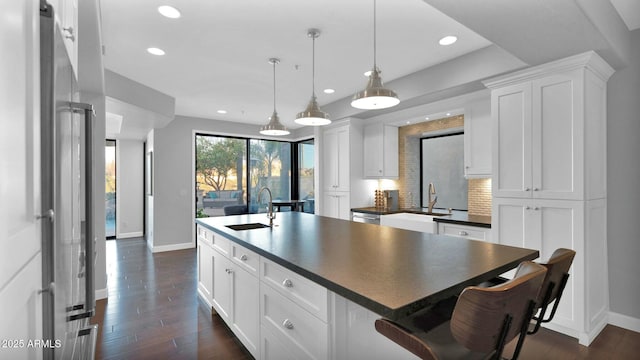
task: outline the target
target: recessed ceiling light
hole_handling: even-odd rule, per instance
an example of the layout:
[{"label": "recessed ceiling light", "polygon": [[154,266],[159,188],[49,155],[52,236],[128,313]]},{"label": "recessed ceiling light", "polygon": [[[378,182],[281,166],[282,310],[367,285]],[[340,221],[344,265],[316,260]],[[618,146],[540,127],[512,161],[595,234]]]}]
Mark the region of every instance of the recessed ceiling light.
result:
[{"label": "recessed ceiling light", "polygon": [[406,121],[406,124],[410,124],[412,122],[410,121]]},{"label": "recessed ceiling light", "polygon": [[165,55],[165,51],[161,49],[153,47],[149,48],[146,50],[151,54],[159,56]]},{"label": "recessed ceiling light", "polygon": [[448,112],[447,114],[446,112],[446,116],[450,116],[452,114]]},{"label": "recessed ceiling light", "polygon": [[425,117],[425,120],[429,120],[430,118],[429,117]]},{"label": "recessed ceiling light", "polygon": [[327,94],[331,94],[335,93],[335,90],[330,88],[326,88],[328,89],[324,89],[323,92]]},{"label": "recessed ceiling light", "polygon": [[369,77],[370,76],[372,71],[370,69],[368,72],[367,70],[364,74],[365,77]]},{"label": "recessed ceiling light", "polygon": [[228,111],[224,110],[220,109],[222,110],[217,110],[217,113],[222,114],[227,114],[227,112]]},{"label": "recessed ceiling light", "polygon": [[445,46],[450,45],[456,42],[458,37],[450,35],[452,36],[446,36],[442,38],[439,40],[439,44]]},{"label": "recessed ceiling light", "polygon": [[158,8],[158,12],[164,16],[168,18],[173,18],[171,19],[179,18],[181,15],[180,11],[175,8],[171,6],[164,5],[159,7]]}]

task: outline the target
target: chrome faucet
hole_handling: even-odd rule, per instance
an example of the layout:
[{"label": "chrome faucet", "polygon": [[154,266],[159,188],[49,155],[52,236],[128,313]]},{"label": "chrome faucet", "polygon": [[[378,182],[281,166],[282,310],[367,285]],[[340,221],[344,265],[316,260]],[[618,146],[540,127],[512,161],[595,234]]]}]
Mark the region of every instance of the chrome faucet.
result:
[{"label": "chrome faucet", "polygon": [[437,196],[435,196],[432,201],[432,195],[435,195],[436,193],[435,187],[433,183],[431,181],[428,186],[428,212],[431,213],[437,201]]},{"label": "chrome faucet", "polygon": [[266,190],[267,191],[269,195],[269,199],[267,216],[269,220],[269,226],[273,228],[273,221],[276,217],[276,215],[273,211],[272,200],[273,202],[271,190],[267,187],[265,186],[260,189],[258,194],[258,198],[257,199],[258,203],[261,203],[261,195],[264,190]]}]

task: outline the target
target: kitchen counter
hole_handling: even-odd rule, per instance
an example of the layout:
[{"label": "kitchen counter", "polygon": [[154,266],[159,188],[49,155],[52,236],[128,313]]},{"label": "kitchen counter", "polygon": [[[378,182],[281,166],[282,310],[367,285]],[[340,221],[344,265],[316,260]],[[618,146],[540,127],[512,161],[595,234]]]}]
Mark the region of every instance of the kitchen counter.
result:
[{"label": "kitchen counter", "polygon": [[269,222],[265,214],[253,214],[195,219],[197,223],[275,262],[380,315],[395,319],[411,313],[440,300],[459,293],[464,287],[482,282],[516,267],[521,261],[536,259],[539,255],[538,251],[446,236],[422,233],[295,212],[278,213],[274,227],[236,231],[226,225]]},{"label": "kitchen counter", "polygon": [[[449,215],[437,216],[433,218],[433,221],[438,222],[457,223],[457,224],[481,227],[487,228],[491,228],[491,216],[474,215],[470,215],[465,211],[454,211]],[[373,207],[365,207],[361,208],[352,208],[350,211],[370,214],[383,215],[402,213],[427,214],[426,208],[413,208],[394,210],[389,210]],[[443,209],[434,209],[434,212],[439,213],[446,213],[447,211]]]}]

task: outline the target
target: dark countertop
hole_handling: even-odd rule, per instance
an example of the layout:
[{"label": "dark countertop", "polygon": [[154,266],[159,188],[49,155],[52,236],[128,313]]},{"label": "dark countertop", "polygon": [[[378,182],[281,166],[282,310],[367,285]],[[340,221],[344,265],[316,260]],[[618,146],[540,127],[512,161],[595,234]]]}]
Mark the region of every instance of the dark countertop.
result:
[{"label": "dark countertop", "polygon": [[[449,215],[437,216],[432,219],[436,222],[441,222],[454,223],[464,225],[474,226],[487,228],[491,228],[491,216],[474,215],[470,215],[465,211],[453,211],[453,213]],[[408,213],[423,214],[427,214],[426,209],[424,208],[416,208],[393,210],[389,210],[373,207],[365,207],[361,208],[352,208],[350,211],[370,214],[383,215],[393,214],[406,212]],[[447,211],[443,209],[434,209],[434,212],[439,213],[446,213]]]},{"label": "dark countertop", "polygon": [[452,237],[417,232],[343,220],[297,212],[277,213],[274,227],[239,231],[232,230],[224,225],[255,223],[269,223],[266,214],[255,214],[204,218],[196,219],[196,222],[317,283],[342,296],[383,316],[396,319],[418,310],[435,302],[460,292],[464,287],[485,281],[517,266],[521,261],[534,259],[539,256],[538,251]]}]

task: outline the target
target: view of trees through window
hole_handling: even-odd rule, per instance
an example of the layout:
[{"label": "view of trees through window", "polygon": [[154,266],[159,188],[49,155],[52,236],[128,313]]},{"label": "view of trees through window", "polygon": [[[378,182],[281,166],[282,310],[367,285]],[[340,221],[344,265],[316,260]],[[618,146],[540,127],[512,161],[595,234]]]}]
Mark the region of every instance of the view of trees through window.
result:
[{"label": "view of trees through window", "polygon": [[[274,200],[305,199],[313,203],[313,140],[307,141],[306,144],[271,140],[249,139],[196,134],[196,191],[197,197],[196,216],[223,216],[226,208],[237,207],[232,205],[247,205],[246,210],[252,213],[265,212],[268,200],[265,196],[258,204],[258,191],[265,186],[271,190]],[[292,149],[298,149],[299,158],[311,156],[311,161],[306,160],[306,169],[301,166],[293,167]],[[302,146],[312,147],[304,151],[305,155],[300,154]],[[293,183],[294,175],[297,181]],[[299,191],[293,192],[299,186]],[[311,209],[312,213],[313,206],[307,207]]]}]

